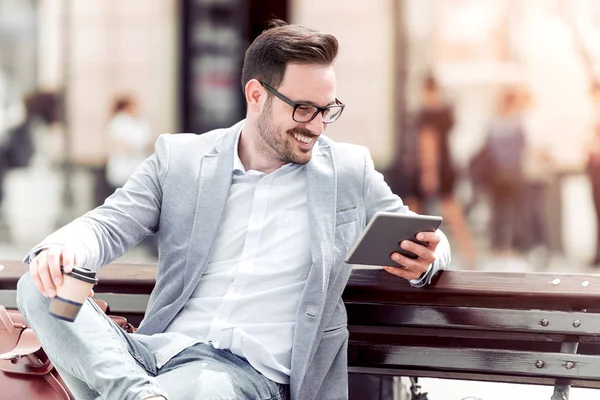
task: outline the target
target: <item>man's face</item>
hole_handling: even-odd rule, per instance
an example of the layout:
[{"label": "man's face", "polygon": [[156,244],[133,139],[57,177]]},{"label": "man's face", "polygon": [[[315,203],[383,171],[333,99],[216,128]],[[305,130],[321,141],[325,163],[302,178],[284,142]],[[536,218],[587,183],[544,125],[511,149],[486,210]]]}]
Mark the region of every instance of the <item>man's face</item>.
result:
[{"label": "man's face", "polygon": [[[309,123],[300,123],[293,120],[293,107],[271,94],[270,94],[264,105],[257,122],[260,139],[258,144],[259,150],[286,163],[305,164],[310,161],[313,147],[319,135],[324,132],[326,126],[323,122],[321,112]],[[308,65],[288,64],[283,81],[276,90],[296,103],[305,103],[323,107],[334,103],[336,82],[333,68],[315,65]]]},{"label": "man's face", "polygon": [[435,106],[439,104],[440,98],[439,92],[436,89],[426,88],[423,91],[423,105],[431,107]]}]

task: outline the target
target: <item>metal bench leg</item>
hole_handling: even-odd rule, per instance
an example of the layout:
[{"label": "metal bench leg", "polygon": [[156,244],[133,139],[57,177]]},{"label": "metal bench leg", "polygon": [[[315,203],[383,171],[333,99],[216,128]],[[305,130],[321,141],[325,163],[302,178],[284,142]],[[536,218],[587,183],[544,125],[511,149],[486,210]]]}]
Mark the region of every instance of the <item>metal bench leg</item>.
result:
[{"label": "metal bench leg", "polygon": [[411,395],[410,399],[413,400],[428,400],[427,393],[422,393],[421,391],[421,387],[418,383],[418,378],[416,377],[410,377],[411,385],[410,389]]},{"label": "metal bench leg", "polygon": [[[567,400],[569,399],[570,389],[570,380],[565,380],[557,379],[554,388],[554,392],[552,396],[551,400]],[[563,382],[565,383],[560,383]]]},{"label": "metal bench leg", "polygon": [[[555,381],[554,392],[550,400],[568,400],[570,392],[570,385],[571,381],[567,379],[558,379]],[[578,349],[578,342],[563,342],[561,346],[561,353],[570,354],[576,354]]]}]

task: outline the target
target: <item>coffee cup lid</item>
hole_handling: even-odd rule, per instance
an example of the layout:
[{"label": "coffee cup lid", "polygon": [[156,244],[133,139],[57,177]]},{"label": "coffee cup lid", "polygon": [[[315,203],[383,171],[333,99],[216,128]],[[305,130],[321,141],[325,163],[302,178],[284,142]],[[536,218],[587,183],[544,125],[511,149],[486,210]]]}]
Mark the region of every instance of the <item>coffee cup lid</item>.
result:
[{"label": "coffee cup lid", "polygon": [[[68,275],[76,279],[95,284],[97,284],[98,280],[96,277],[96,272],[88,268],[83,267],[75,266],[70,273],[65,273],[65,275]],[[62,271],[62,266],[61,269]]]}]

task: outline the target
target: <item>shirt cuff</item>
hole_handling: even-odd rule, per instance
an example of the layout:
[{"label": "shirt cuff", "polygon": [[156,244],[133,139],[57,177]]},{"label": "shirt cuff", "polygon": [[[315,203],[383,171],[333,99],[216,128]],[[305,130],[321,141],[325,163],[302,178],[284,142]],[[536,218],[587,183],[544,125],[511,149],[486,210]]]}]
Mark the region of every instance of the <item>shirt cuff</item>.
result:
[{"label": "shirt cuff", "polygon": [[434,263],[430,264],[430,265],[428,269],[420,278],[409,280],[409,283],[414,287],[423,287],[429,284],[434,276],[435,274],[431,272],[434,271],[434,266],[437,262],[436,260]]},{"label": "shirt cuff", "polygon": [[437,230],[441,237],[440,243],[438,245],[435,252],[435,261],[431,264],[426,272],[420,277],[409,281],[412,287],[423,287],[429,285],[433,279],[438,273],[441,270],[445,270],[449,266],[451,259],[451,252],[449,243],[442,231]]}]

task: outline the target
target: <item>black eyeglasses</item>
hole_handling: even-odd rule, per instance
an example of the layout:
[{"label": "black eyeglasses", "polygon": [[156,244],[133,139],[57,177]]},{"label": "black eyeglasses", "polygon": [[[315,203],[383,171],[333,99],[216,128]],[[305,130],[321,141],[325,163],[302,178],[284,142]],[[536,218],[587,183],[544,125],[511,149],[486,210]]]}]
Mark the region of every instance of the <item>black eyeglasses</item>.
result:
[{"label": "black eyeglasses", "polygon": [[320,107],[305,103],[297,103],[293,101],[265,83],[260,81],[259,81],[263,87],[264,87],[274,95],[289,105],[293,108],[292,119],[299,123],[307,123],[311,121],[320,113],[322,114],[322,119],[324,124],[329,124],[337,120],[341,115],[344,109],[345,105],[336,98],[335,100],[336,104],[331,105],[324,107]]}]

